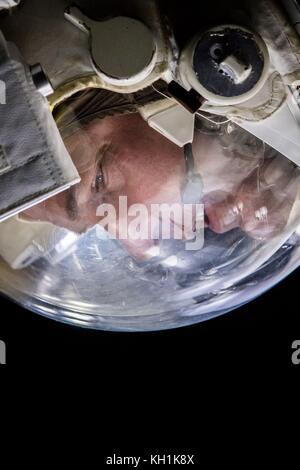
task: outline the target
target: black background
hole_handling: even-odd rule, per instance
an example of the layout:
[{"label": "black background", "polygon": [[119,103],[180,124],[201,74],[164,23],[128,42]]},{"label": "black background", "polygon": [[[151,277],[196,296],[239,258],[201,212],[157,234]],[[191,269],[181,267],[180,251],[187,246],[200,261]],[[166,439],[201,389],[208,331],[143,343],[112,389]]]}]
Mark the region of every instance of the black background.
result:
[{"label": "black background", "polygon": [[[7,366],[33,365],[93,365],[103,370],[114,371],[115,375],[137,371],[146,376],[155,371],[156,376],[164,377],[165,372],[176,377],[180,374],[185,377],[188,369],[194,377],[204,369],[222,371],[228,370],[279,371],[298,371],[291,363],[291,344],[296,339],[300,339],[300,273],[299,270],[278,286],[260,298],[234,312],[202,324],[169,332],[138,334],[121,334],[87,331],[55,323],[23,309],[0,297],[0,339],[7,341]],[[192,35],[193,29],[198,30],[200,21],[206,24],[227,22],[223,19],[242,6],[240,0],[231,0],[230,4],[221,0],[206,4],[200,15],[196,15],[198,0],[187,0],[183,9],[181,2],[167,0],[163,3],[176,31],[182,34],[177,40],[184,42]],[[111,1],[100,2],[102,12],[112,7]],[[91,0],[92,11],[100,3],[95,0]],[[126,2],[115,1],[118,8]]]},{"label": "black background", "polygon": [[[0,299],[0,339],[5,340],[7,344],[7,365],[64,364],[92,364],[104,368],[113,363],[116,373],[134,369],[141,360],[144,364],[142,372],[147,373],[147,369],[155,369],[157,374],[166,370],[173,370],[177,374],[181,367],[190,368],[195,374],[204,367],[211,370],[216,367],[223,371],[228,367],[234,370],[251,368],[257,370],[295,370],[291,363],[291,344],[296,339],[300,339],[300,273],[297,272],[267,294],[234,312],[217,319],[191,327],[168,332],[139,334],[120,334],[86,331],[59,324],[24,310],[5,299]],[[193,14],[194,8],[182,8],[181,2],[166,0],[165,6],[174,24],[175,30],[190,35],[193,27],[199,28],[199,17]],[[240,6],[239,0],[231,0],[232,8],[220,0],[220,8],[216,8],[214,3],[206,6],[201,15],[201,20],[208,25],[210,16],[217,22],[216,13],[221,16],[233,10],[234,5]],[[190,6],[199,2],[195,0],[187,0]],[[112,2],[106,2],[110,9]],[[101,10],[106,3],[101,2]]]},{"label": "black background", "polygon": [[261,297],[235,311],[213,320],[193,326],[171,331],[148,333],[111,333],[86,330],[61,324],[25,310],[4,298],[0,298],[1,305],[0,324],[0,338],[7,343],[7,366],[38,365],[42,364],[46,366],[63,364],[76,365],[92,365],[121,374],[137,370],[146,376],[155,370],[155,374],[173,373],[177,374],[189,370],[196,374],[204,368],[216,368],[223,371],[227,368],[234,370],[246,369],[265,371],[271,370],[281,372],[298,369],[291,362],[291,346],[293,341],[300,338],[300,270]]},{"label": "black background", "polygon": [[[116,452],[122,455],[139,455],[138,446],[146,453],[196,453],[198,462],[204,468],[213,468],[216,459],[232,464],[243,453],[238,468],[244,468],[246,462],[256,468],[258,463],[266,462],[269,469],[271,457],[275,458],[278,466],[280,451],[284,453],[284,468],[288,468],[287,459],[299,451],[299,430],[294,434],[295,444],[292,439],[291,424],[298,425],[296,411],[299,407],[299,389],[286,378],[300,377],[300,366],[291,365],[292,342],[300,337],[300,270],[260,298],[234,312],[211,321],[190,327],[166,332],[139,334],[121,334],[87,331],[56,323],[29,312],[0,297],[0,339],[7,343],[7,366],[0,367],[0,372],[12,370],[17,379],[8,419],[13,425],[11,440],[14,446],[9,456],[10,462],[19,455],[23,464],[27,456],[31,469],[36,458],[41,469],[53,459],[53,468],[57,468],[62,458],[61,451],[67,454],[68,464],[71,456],[80,462],[79,455],[83,454],[84,468],[104,468],[105,457]],[[192,11],[185,7],[179,18],[191,28],[192,22],[185,12]],[[166,0],[172,12],[179,1]],[[3,417],[6,401],[2,400],[0,423]],[[288,452],[284,452],[283,445],[284,437],[288,442]],[[204,455],[209,457],[209,465],[204,465]],[[43,457],[38,461],[38,452],[44,450]],[[51,436],[47,440],[45,428],[49,429]],[[214,23],[218,9],[213,8]],[[204,12],[193,20],[198,23]],[[28,423],[35,436],[31,439]],[[228,2],[219,2],[229,10]],[[39,419],[32,420],[35,413],[39,415]],[[33,369],[35,380],[28,372]],[[2,441],[1,456],[5,449]],[[71,446],[66,444],[71,436]],[[1,381],[1,392],[5,386]]]},{"label": "black background", "polygon": [[[197,469],[208,458],[212,468],[219,461],[238,462],[241,469],[245,458],[256,468],[258,461],[269,463],[281,455],[294,465],[297,460],[299,433],[290,431],[298,423],[299,387],[300,366],[294,366],[291,361],[293,340],[300,339],[300,316],[299,312],[300,274],[300,269],[274,289],[240,309],[216,319],[187,328],[157,333],[129,334],[98,332],[74,328],[45,319],[16,306],[5,299],[1,299],[0,338],[7,342],[7,366],[0,366],[0,372],[11,370],[16,378],[15,393],[9,413],[18,416],[19,422],[11,437],[15,443],[16,431],[23,443],[28,431],[26,422],[34,426],[35,440],[24,447],[22,458],[31,450],[30,463],[37,458],[36,449],[46,449],[47,460],[52,459],[54,469],[63,454],[83,463],[82,468],[92,467],[96,463],[98,468],[111,468],[105,465],[107,456],[117,455],[184,454],[195,454]],[[45,427],[51,430],[51,441],[46,440],[42,431]],[[289,451],[285,453],[282,443],[288,435]],[[66,448],[66,439],[71,439],[71,446]],[[243,454],[241,461],[236,449]],[[140,468],[154,468],[146,464]],[[20,428],[20,415],[24,417]],[[0,389],[5,389],[3,380]]]}]

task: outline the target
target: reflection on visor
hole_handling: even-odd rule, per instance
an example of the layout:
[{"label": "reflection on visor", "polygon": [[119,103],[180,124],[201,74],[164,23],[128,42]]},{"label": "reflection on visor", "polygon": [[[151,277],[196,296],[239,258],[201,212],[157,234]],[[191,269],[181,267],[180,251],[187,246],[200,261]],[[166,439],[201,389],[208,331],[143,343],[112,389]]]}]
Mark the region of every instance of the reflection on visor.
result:
[{"label": "reflection on visor", "polygon": [[[229,300],[233,287],[241,283],[268,262],[290,238],[300,224],[299,193],[299,168],[283,156],[235,124],[207,115],[197,116],[194,143],[183,150],[149,127],[137,113],[118,114],[99,118],[95,113],[94,93],[90,101],[86,92],[78,98],[82,105],[76,108],[72,98],[71,113],[66,104],[60,114],[59,122],[66,146],[81,177],[81,182],[73,188],[25,212],[18,222],[26,235],[13,241],[7,236],[1,238],[0,253],[4,259],[8,244],[16,253],[12,267],[20,270],[15,272],[3,261],[0,268],[7,273],[6,279],[25,296],[27,292],[45,302],[87,315],[86,323],[97,321],[88,316],[96,312],[100,315],[156,314],[170,311],[180,304],[183,309],[197,298],[216,296],[219,291]],[[38,224],[43,231],[44,223],[65,234],[70,232],[76,235],[63,256],[64,245],[60,236],[60,254],[56,262],[51,264],[51,251],[40,242]],[[38,254],[27,268],[16,263],[21,251],[38,245]],[[33,223],[37,231],[28,235]],[[64,132],[69,128],[71,114],[72,132]]]}]

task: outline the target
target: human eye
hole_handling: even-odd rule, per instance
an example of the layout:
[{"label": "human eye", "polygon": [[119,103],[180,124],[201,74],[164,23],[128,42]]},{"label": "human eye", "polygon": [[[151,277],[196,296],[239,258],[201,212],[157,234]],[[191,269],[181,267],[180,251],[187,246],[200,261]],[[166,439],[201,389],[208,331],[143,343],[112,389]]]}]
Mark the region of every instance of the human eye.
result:
[{"label": "human eye", "polygon": [[100,150],[97,156],[96,163],[96,173],[95,178],[93,184],[93,190],[98,193],[104,190],[106,186],[106,182],[104,166],[104,158],[108,150],[108,146],[104,145]]},{"label": "human eye", "polygon": [[96,176],[95,177],[94,188],[96,192],[99,192],[105,188],[105,178],[103,168],[103,166],[100,162],[97,166]]}]

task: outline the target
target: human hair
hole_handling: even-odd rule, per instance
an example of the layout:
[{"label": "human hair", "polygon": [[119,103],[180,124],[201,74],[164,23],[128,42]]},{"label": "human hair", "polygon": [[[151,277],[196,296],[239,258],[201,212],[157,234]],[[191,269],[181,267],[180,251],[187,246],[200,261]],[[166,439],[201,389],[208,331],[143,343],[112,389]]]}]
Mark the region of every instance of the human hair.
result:
[{"label": "human hair", "polygon": [[124,94],[113,92],[112,91],[98,88],[90,88],[79,92],[68,98],[57,106],[53,111],[53,115],[59,129],[63,137],[68,136],[96,119],[103,119],[109,116],[114,116],[138,112],[139,107],[161,99],[161,95],[152,87],[149,87],[136,93]]}]

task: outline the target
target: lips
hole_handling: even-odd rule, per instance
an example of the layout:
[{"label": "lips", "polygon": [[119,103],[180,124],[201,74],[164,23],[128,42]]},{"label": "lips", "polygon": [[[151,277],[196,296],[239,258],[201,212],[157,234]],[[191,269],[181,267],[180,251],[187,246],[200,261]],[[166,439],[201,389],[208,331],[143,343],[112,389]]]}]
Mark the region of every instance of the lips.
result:
[{"label": "lips", "polygon": [[246,233],[253,238],[259,240],[267,240],[284,230],[291,210],[292,205],[287,201],[282,202],[277,200],[272,193],[267,191],[255,194],[245,192],[241,190],[234,195],[218,192],[212,193],[207,195],[204,202],[206,226],[216,233],[222,234],[239,227]]},{"label": "lips", "polygon": [[235,198],[230,194],[219,191],[212,193],[204,197],[204,205],[206,226],[216,233],[222,234],[240,226],[241,222],[241,212],[242,208],[237,206]]}]

